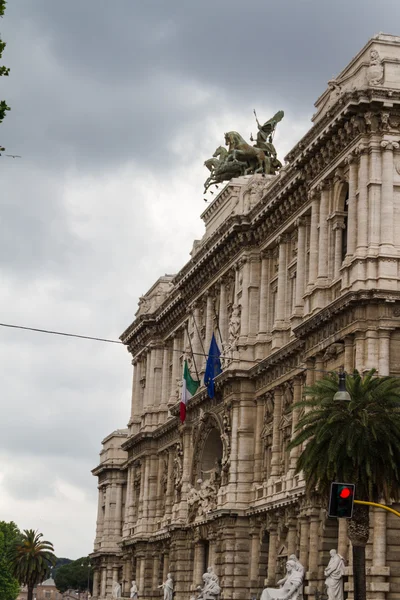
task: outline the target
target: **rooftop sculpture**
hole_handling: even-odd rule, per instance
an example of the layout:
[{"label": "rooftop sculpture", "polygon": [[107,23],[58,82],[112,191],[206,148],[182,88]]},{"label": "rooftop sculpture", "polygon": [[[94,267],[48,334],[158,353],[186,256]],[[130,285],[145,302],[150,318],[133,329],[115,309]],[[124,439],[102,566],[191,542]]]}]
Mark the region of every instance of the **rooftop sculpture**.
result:
[{"label": "rooftop sculpture", "polygon": [[282,164],[278,159],[276,150],[272,142],[276,126],[282,119],[284,115],[284,111],[278,111],[271,119],[260,125],[255,110],[254,112],[258,129],[256,140],[251,135],[249,140],[257,143],[250,145],[237,131],[231,131],[224,134],[226,148],[222,146],[218,147],[211,158],[205,161],[204,165],[209,169],[210,175],[204,183],[204,193],[210,186],[227,181],[234,177],[256,173],[269,174],[274,174],[281,168]]}]

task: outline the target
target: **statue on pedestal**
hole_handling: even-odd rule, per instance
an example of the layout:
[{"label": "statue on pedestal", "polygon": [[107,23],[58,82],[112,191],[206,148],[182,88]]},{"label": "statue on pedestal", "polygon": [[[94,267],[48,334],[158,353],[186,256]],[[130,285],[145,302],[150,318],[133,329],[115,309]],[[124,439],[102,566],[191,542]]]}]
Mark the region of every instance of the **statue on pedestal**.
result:
[{"label": "statue on pedestal", "polygon": [[285,578],[280,581],[284,582],[282,587],[278,589],[274,588],[268,588],[264,589],[261,596],[261,600],[299,600],[302,595],[302,587],[304,575],[304,569],[300,563],[296,560],[289,559],[286,565],[286,569],[287,573]]},{"label": "statue on pedestal", "polygon": [[168,572],[166,581],[158,587],[163,589],[164,596],[164,600],[172,600],[173,598],[174,587],[173,586],[173,582],[170,572],[169,574]]},{"label": "statue on pedestal", "polygon": [[118,582],[114,581],[112,587],[112,596],[113,600],[116,599],[120,599],[122,594],[120,585]]},{"label": "statue on pedestal", "polygon": [[197,596],[197,600],[215,600],[219,595],[221,591],[219,584],[219,579],[214,572],[212,567],[208,567],[207,572],[203,574],[203,588],[198,586],[199,595]]},{"label": "statue on pedestal", "polygon": [[134,581],[133,579],[132,584],[130,591],[130,598],[136,600],[138,599],[138,590],[135,579]]},{"label": "statue on pedestal", "polygon": [[334,549],[330,549],[330,554],[331,558],[327,567],[324,572],[326,577],[325,584],[327,588],[328,600],[344,600],[343,583],[343,577],[345,573],[345,566],[343,557]]},{"label": "statue on pedestal", "polygon": [[[297,558],[295,554],[291,554],[288,559],[288,561],[292,561],[294,562],[296,566],[296,570],[304,576],[305,572],[305,568],[304,567]],[[282,588],[287,580],[289,576],[289,573],[287,572],[284,578],[283,578],[277,582],[280,587]],[[303,596],[303,587],[301,584],[297,597],[298,600],[302,600]]]}]

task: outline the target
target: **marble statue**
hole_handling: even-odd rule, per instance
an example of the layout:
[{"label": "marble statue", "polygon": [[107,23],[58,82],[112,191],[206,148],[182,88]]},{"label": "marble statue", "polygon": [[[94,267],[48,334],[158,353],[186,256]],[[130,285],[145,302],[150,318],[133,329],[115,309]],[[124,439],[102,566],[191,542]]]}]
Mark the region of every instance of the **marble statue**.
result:
[{"label": "marble statue", "polygon": [[170,572],[169,574],[168,572],[166,581],[158,587],[163,589],[164,596],[164,600],[172,600],[173,598],[174,587],[173,586],[173,582]]},{"label": "marble statue", "polygon": [[331,557],[327,567],[324,572],[325,578],[326,576],[325,584],[327,588],[328,600],[344,600],[343,583],[343,577],[345,573],[345,566],[343,557],[334,549],[330,549],[330,555]]},{"label": "marble statue", "polygon": [[[296,555],[293,554],[289,556],[288,561],[293,561],[296,565],[296,570],[303,574],[303,577],[305,573],[305,569],[303,566],[297,558]],[[283,578],[277,582],[280,587],[283,587],[289,576],[289,573],[287,572],[284,578]]]},{"label": "marble statue", "polygon": [[262,593],[261,600],[299,600],[302,595],[302,587],[304,575],[304,569],[301,564],[297,561],[289,559],[286,564],[286,568],[287,574],[283,581],[284,582],[281,588],[265,588]]},{"label": "marble statue", "polygon": [[134,581],[133,579],[132,584],[130,591],[130,598],[136,600],[138,599],[138,590],[135,579]]},{"label": "marble statue", "polygon": [[122,593],[121,592],[121,587],[119,583],[115,581],[113,582],[112,591],[112,598],[114,599],[112,600],[121,598]]},{"label": "marble statue", "polygon": [[221,593],[221,589],[219,583],[219,579],[214,572],[212,567],[208,567],[207,572],[203,574],[203,587],[198,586],[199,595],[197,596],[197,600],[214,600]]}]

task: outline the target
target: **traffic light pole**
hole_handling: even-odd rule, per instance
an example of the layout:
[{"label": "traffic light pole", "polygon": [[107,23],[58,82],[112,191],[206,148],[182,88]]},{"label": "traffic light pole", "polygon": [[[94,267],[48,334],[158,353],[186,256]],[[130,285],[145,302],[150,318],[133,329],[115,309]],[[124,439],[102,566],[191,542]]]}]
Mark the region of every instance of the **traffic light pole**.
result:
[{"label": "traffic light pole", "polygon": [[399,517],[400,517],[400,512],[397,511],[385,505],[378,503],[371,502],[367,501],[354,500],[355,505],[356,504],[367,505],[376,507],[381,508],[390,512],[394,514]]}]

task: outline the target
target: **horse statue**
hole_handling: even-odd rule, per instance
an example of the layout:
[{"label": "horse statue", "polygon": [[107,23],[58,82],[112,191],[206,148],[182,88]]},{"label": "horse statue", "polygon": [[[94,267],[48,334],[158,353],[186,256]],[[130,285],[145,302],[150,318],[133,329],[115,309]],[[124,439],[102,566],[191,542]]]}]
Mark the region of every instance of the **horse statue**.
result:
[{"label": "horse statue", "polygon": [[226,148],[220,145],[215,151],[212,158],[208,159],[204,162],[204,166],[208,168],[211,173],[216,169],[223,163],[225,162],[228,154],[228,152]]},{"label": "horse statue", "polygon": [[246,162],[242,162],[235,159],[231,160],[229,158],[229,152],[225,147],[219,146],[215,151],[212,158],[205,160],[204,165],[210,170],[210,175],[207,179],[204,185],[204,194],[211,185],[221,183],[234,177],[237,177],[243,175],[247,166]]},{"label": "horse statue", "polygon": [[232,131],[225,133],[225,143],[228,147],[228,161],[241,159],[240,160],[248,164],[244,174],[255,173],[259,173],[270,174],[271,170],[270,160],[263,150],[247,143],[238,132]]}]

